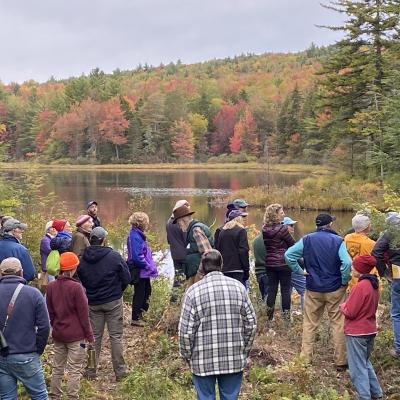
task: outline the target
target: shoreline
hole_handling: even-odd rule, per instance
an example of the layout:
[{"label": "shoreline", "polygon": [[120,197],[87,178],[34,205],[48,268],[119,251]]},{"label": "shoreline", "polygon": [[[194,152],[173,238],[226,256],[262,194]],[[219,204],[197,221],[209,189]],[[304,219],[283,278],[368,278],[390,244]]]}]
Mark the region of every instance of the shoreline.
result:
[{"label": "shoreline", "polygon": [[265,163],[192,163],[185,164],[171,163],[137,164],[85,164],[81,165],[75,164],[47,164],[24,162],[12,162],[8,163],[2,162],[0,165],[0,170],[56,170],[77,171],[81,170],[90,171],[119,171],[172,170],[192,170],[196,171],[209,170],[217,170],[221,171],[226,170],[244,170],[265,171],[267,174],[267,169],[273,172],[300,174],[325,175],[331,175],[335,173],[334,169],[325,166],[321,166],[301,164],[272,164],[268,167]]}]

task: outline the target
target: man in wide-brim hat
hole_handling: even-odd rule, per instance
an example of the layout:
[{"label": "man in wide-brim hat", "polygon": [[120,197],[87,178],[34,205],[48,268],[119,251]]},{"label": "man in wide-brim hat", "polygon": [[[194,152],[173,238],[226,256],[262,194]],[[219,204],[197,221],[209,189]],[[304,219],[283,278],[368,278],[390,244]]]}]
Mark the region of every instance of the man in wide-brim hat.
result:
[{"label": "man in wide-brim hat", "polygon": [[184,204],[173,210],[173,223],[178,225],[183,232],[186,232],[186,246],[187,250],[185,259],[184,272],[187,280],[189,280],[189,284],[191,284],[202,278],[203,274],[201,264],[201,255],[212,249],[213,243],[213,237],[211,233],[210,228],[203,223],[192,218],[192,216],[195,212],[190,210],[190,208]]}]

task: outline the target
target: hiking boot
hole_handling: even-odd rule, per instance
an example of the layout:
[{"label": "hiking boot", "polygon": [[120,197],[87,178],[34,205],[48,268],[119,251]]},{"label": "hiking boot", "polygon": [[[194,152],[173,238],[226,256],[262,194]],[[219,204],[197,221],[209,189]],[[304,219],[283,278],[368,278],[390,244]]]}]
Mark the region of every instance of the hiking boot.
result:
[{"label": "hiking boot", "polygon": [[394,358],[400,359],[400,352],[399,352],[395,349],[391,349],[389,353],[390,353],[390,355]]},{"label": "hiking boot", "polygon": [[87,379],[88,380],[95,380],[96,378],[96,370],[91,368],[86,368],[83,374],[83,377]]},{"label": "hiking boot", "polygon": [[116,382],[119,382],[126,378],[129,375],[128,372],[123,373],[122,375],[116,376]]},{"label": "hiking boot", "polygon": [[132,320],[131,322],[131,326],[136,327],[144,327],[143,321],[142,323],[140,320]]},{"label": "hiking boot", "polygon": [[336,371],[339,372],[344,372],[349,368],[348,364],[343,364],[345,365],[336,365]]}]

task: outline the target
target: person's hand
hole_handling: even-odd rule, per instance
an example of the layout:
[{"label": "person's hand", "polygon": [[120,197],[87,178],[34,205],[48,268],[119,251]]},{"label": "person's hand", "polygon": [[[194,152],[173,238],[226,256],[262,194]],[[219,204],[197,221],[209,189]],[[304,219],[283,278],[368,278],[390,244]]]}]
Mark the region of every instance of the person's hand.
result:
[{"label": "person's hand", "polygon": [[249,357],[247,357],[246,364],[246,368],[250,368],[249,369],[252,367],[253,363],[251,358]]},{"label": "person's hand", "polygon": [[303,276],[309,276],[309,274],[305,269],[303,272]]}]

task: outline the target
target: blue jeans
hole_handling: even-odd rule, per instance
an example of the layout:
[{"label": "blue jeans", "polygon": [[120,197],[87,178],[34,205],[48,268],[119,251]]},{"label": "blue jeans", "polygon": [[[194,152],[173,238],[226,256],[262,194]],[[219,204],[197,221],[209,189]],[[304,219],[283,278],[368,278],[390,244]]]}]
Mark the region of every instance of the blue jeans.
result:
[{"label": "blue jeans", "polygon": [[400,279],[393,279],[391,286],[391,314],[394,336],[394,342],[396,351],[400,354]]},{"label": "blue jeans", "polygon": [[204,377],[193,374],[193,382],[196,389],[197,395],[198,400],[215,400],[216,396],[215,383],[218,382],[220,400],[234,400],[238,399],[240,391],[242,380],[243,372],[229,374],[215,375],[206,376]]},{"label": "blue jeans", "polygon": [[263,300],[265,300],[267,294],[268,288],[268,282],[266,274],[264,273],[265,274],[257,275],[257,280],[259,287],[260,293]]},{"label": "blue jeans", "polygon": [[301,303],[301,307],[302,311],[304,308],[304,298],[306,287],[306,277],[303,275],[292,273],[291,278],[291,293],[293,288],[295,288],[297,292],[300,296]]},{"label": "blue jeans", "polygon": [[40,359],[38,353],[28,353],[24,354],[12,354],[5,357],[0,357],[0,398],[3,400],[13,400],[17,399],[17,381],[20,381],[24,385],[27,392],[32,400],[47,400],[48,396],[45,382]]},{"label": "blue jeans", "polygon": [[383,393],[370,359],[373,348],[375,335],[355,336],[350,336],[346,335],[346,343],[349,368],[350,375],[352,382],[356,389],[359,400],[370,400],[372,396],[375,398],[382,397]]}]

